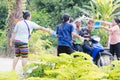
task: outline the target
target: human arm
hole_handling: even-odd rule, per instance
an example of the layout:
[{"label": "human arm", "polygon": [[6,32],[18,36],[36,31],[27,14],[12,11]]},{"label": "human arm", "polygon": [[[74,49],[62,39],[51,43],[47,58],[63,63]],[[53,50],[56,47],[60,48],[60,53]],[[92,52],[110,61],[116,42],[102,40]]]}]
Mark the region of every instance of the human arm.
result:
[{"label": "human arm", "polygon": [[45,31],[46,32],[50,34],[51,36],[52,34],[52,30],[51,29],[40,26],[38,29],[39,30]]},{"label": "human arm", "polygon": [[33,29],[35,29],[43,31],[49,33],[51,35],[52,35],[52,31],[54,31],[48,28],[46,28],[37,24],[34,22],[32,22],[32,25],[31,25]]},{"label": "human arm", "polygon": [[105,28],[107,27],[100,26],[100,28],[105,30],[109,32],[110,32],[110,28]]},{"label": "human arm", "polygon": [[14,30],[10,39],[10,46],[12,46],[13,41],[15,37],[17,31],[15,30]]},{"label": "human arm", "polygon": [[101,23],[106,25],[111,26],[113,24],[111,22],[105,21],[100,21]]},{"label": "human arm", "polygon": [[119,29],[118,25],[114,26],[110,27],[112,28],[100,27],[100,28],[104,29],[109,32],[114,32]]},{"label": "human arm", "polygon": [[74,32],[72,32],[72,35],[80,40],[84,39],[82,38],[84,37],[82,37],[76,33]]}]

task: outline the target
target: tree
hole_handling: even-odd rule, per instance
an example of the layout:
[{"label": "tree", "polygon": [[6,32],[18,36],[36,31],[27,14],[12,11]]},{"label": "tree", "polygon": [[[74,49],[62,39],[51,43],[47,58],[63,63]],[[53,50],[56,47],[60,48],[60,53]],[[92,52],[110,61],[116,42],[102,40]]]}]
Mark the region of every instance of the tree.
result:
[{"label": "tree", "polygon": [[8,18],[7,33],[7,50],[6,55],[9,56],[13,55],[14,51],[9,45],[9,43],[11,35],[12,32],[11,32],[14,26],[15,26],[15,22],[18,20],[22,19],[22,9],[23,11],[22,7],[23,9],[22,5],[22,1],[26,1],[24,0],[8,0],[8,7],[9,11]]},{"label": "tree", "polygon": [[7,16],[8,14],[8,10],[7,5],[5,5],[7,0],[3,0],[5,1],[0,1],[0,14],[1,12],[0,17],[0,29],[3,30],[5,29],[5,25]]},{"label": "tree", "polygon": [[120,0],[91,0],[90,3],[92,5],[88,6],[90,5],[85,5],[85,8],[81,9],[82,8],[78,9],[81,11],[86,15],[90,17],[93,17],[95,19],[110,20],[111,20],[115,17],[118,16],[116,17],[120,16],[120,11],[116,9],[120,8],[120,4],[119,6],[120,2]]},{"label": "tree", "polygon": [[[5,5],[7,0],[2,0],[4,1],[1,0],[0,3],[0,49],[1,53],[0,54],[2,53],[5,54],[3,52],[5,51],[6,47],[6,43],[5,45],[6,39],[6,33],[5,29],[6,27],[6,23],[8,12],[8,7],[9,6]],[[3,49],[4,51],[2,51]]]},{"label": "tree", "polygon": [[[82,11],[81,13],[77,8],[78,7],[83,7],[83,5],[88,5],[86,4],[90,5],[90,3],[87,3],[91,0],[29,0],[30,5],[28,7],[29,10],[38,12],[43,11],[44,11],[50,15],[52,17],[48,19],[50,20],[49,26],[51,26],[51,28],[55,29],[57,24],[61,22],[61,15],[64,13],[68,13],[74,18],[78,17],[82,15]],[[41,22],[40,24],[42,24]]]}]

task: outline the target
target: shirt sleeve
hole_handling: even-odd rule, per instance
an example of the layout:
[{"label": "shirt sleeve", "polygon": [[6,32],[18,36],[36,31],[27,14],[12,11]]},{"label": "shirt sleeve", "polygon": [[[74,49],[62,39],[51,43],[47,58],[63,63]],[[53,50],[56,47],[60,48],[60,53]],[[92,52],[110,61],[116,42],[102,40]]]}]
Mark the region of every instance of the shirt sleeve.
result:
[{"label": "shirt sleeve", "polygon": [[110,30],[112,32],[114,32],[120,28],[117,26],[113,26],[115,27],[111,27]]},{"label": "shirt sleeve", "polygon": [[74,32],[74,28],[73,25],[71,25],[70,30],[70,32]]},{"label": "shirt sleeve", "polygon": [[14,31],[17,31],[19,26],[18,25],[17,23],[14,28]]},{"label": "shirt sleeve", "polygon": [[32,27],[33,29],[37,29],[41,27],[40,26],[34,22],[32,22]]},{"label": "shirt sleeve", "polygon": [[56,33],[57,34],[58,34],[59,26],[57,26]]}]

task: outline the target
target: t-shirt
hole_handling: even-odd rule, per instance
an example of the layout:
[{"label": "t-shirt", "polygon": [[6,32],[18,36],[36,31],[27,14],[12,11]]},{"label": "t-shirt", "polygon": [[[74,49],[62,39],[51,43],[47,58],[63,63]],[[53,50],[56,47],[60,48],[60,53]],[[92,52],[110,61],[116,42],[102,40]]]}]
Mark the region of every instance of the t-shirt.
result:
[{"label": "t-shirt", "polygon": [[33,22],[28,20],[25,20],[26,22],[25,24],[24,20],[21,20],[23,21],[18,22],[15,26],[14,30],[18,31],[16,33],[15,40],[19,40],[23,42],[28,43],[28,39],[29,33],[28,28],[26,24],[27,23],[29,27],[30,31],[30,35],[33,29],[38,29],[40,26]]},{"label": "t-shirt", "polygon": [[58,36],[58,46],[65,46],[72,47],[72,33],[74,30],[74,28],[72,24],[65,22],[67,23],[61,24],[60,23],[57,27],[57,29],[56,33]]},{"label": "t-shirt", "polygon": [[[91,31],[86,28],[82,28],[79,33],[79,35],[81,35],[83,37],[87,37],[88,38],[89,37],[90,39]],[[85,36],[85,35],[89,35],[90,36]]]},{"label": "t-shirt", "polygon": [[115,26],[111,27],[110,28],[110,44],[116,44],[120,42],[120,29],[118,25]]},{"label": "t-shirt", "polygon": [[[74,44],[82,44],[83,42],[83,40],[79,40],[79,39],[73,36],[74,41],[75,39]],[[74,32],[78,34],[79,35],[80,35],[81,27],[79,28],[78,29],[75,25],[74,28]]]}]

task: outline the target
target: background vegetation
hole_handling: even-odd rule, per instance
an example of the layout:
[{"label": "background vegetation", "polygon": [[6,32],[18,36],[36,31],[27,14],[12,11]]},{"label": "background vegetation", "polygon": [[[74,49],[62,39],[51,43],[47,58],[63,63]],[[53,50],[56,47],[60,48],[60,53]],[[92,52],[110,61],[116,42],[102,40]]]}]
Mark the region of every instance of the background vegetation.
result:
[{"label": "background vegetation", "polygon": [[[54,30],[56,30],[56,24],[57,26],[60,22],[61,24],[61,17],[63,13],[69,13],[73,19],[80,17],[84,15],[88,17],[94,18],[96,20],[105,20],[110,21],[114,18],[112,17],[119,17],[120,14],[119,9],[119,5],[120,0],[103,0],[105,1],[99,0],[49,0],[22,0],[22,2],[24,10],[29,10],[31,12],[32,16],[32,21],[34,21],[40,25],[45,27],[50,28]],[[6,44],[9,45],[5,42],[7,42],[6,34],[9,35],[10,35],[12,31],[8,33],[7,32],[7,31],[9,27],[10,26],[6,27],[7,25],[6,21],[7,19],[7,14],[8,16],[10,15],[9,13],[15,8],[12,8],[16,0],[9,0],[9,3],[8,2],[8,0],[4,0],[4,1],[1,0],[0,3],[0,12],[5,14],[0,14],[1,19],[0,20],[1,25],[0,26],[0,46],[5,47],[7,47]],[[101,42],[105,47],[107,42],[108,37],[108,33],[103,30],[94,30],[93,29],[92,34],[99,35],[101,38]],[[44,41],[46,38],[50,41],[53,41],[51,45],[51,46],[55,46],[56,43],[52,40],[51,39],[50,37],[44,37]],[[9,6],[4,4],[7,4],[5,3],[11,4]],[[84,25],[85,23],[83,23],[83,27]],[[105,32],[105,36],[104,34],[103,32]],[[37,38],[40,39],[40,38],[41,37]],[[82,21],[84,22],[84,20]]]},{"label": "background vegetation", "polygon": [[[111,21],[114,17],[118,17],[120,16],[120,12],[119,7],[120,0],[0,0],[0,29],[0,50],[4,50],[10,52],[8,48],[10,48],[9,45],[9,40],[10,36],[8,36],[12,33],[12,29],[14,26],[14,18],[20,18],[22,10],[28,10],[31,12],[32,16],[32,21],[33,21],[40,25],[51,29],[56,30],[56,25],[57,25],[62,22],[61,21],[61,17],[63,13],[69,13],[73,19],[80,17],[84,15],[84,16],[92,18],[95,20],[104,20]],[[55,80],[119,80],[120,78],[119,61],[117,61],[113,62],[110,66],[107,66],[99,68],[95,65],[92,62],[92,61],[91,57],[85,54],[81,53],[75,53],[72,55],[66,55],[64,54],[59,57],[55,56],[56,50],[57,40],[53,39],[52,39],[50,35],[41,31],[34,31],[31,36],[29,47],[30,47],[30,52],[31,54],[29,55],[31,60],[36,62],[37,59],[38,63],[34,63],[34,62],[25,67],[25,71],[27,72],[28,71],[30,73],[26,73],[26,80]],[[92,35],[98,35],[101,37],[101,41],[102,45],[106,46],[107,41],[108,37],[108,33],[102,29],[92,30]],[[11,76],[6,75],[6,73],[2,74],[1,72],[0,74],[0,79],[3,80],[18,80],[18,76],[13,72],[9,72],[12,74],[10,74]],[[83,22],[86,22],[85,19],[82,19]],[[86,23],[83,23],[84,28]],[[0,54],[3,54],[3,52],[0,51]],[[22,7],[17,6],[18,4]],[[74,57],[77,56],[76,58]],[[15,75],[14,77],[12,76]]]}]

